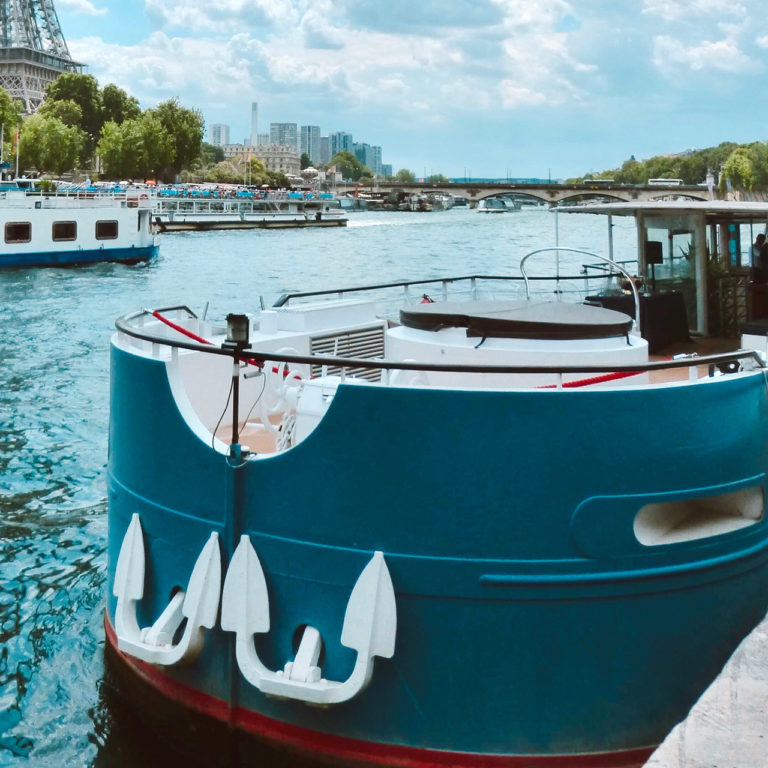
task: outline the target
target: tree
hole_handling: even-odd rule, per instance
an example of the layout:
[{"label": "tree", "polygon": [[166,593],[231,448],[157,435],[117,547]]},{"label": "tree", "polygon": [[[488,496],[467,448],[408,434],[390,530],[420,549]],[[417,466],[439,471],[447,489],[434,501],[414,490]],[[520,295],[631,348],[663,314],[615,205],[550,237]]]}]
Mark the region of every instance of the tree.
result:
[{"label": "tree", "polygon": [[351,153],[347,151],[342,151],[335,154],[330,161],[330,165],[335,165],[342,174],[342,178],[355,181],[365,174],[371,175],[370,170],[365,166]]},{"label": "tree", "polygon": [[416,178],[415,174],[411,171],[407,169],[400,169],[397,173],[395,177],[396,181],[400,182],[409,183],[415,182]]},{"label": "tree", "polygon": [[76,126],[68,125],[56,117],[43,114],[33,114],[24,121],[19,146],[19,161],[21,166],[26,168],[33,166],[40,172],[50,171],[57,175],[76,166],[86,138],[84,132]]},{"label": "tree", "polygon": [[174,180],[168,177],[177,175],[185,166],[192,163],[200,154],[204,132],[204,120],[202,114],[197,110],[186,109],[179,105],[178,100],[174,98],[160,104],[155,108],[144,113],[155,118],[171,140],[173,147],[173,153],[161,175],[168,180]]},{"label": "tree", "polygon": [[108,84],[101,91],[102,112],[101,116],[102,124],[109,121],[115,122],[119,124],[128,119],[135,119],[140,115],[141,111],[137,99],[128,95],[124,90],[113,84]]},{"label": "tree", "polygon": [[720,186],[723,191],[727,186],[727,181],[730,181],[732,185],[745,190],[752,190],[754,181],[752,162],[750,158],[748,149],[745,147],[738,147],[729,155],[722,168],[720,179]]},{"label": "tree", "polygon": [[56,118],[66,125],[80,127],[83,120],[81,107],[75,102],[69,99],[62,100],[46,100],[41,106],[37,112],[38,114]]},{"label": "tree", "polygon": [[430,184],[447,183],[451,180],[442,174],[433,174],[426,178],[426,183]]},{"label": "tree", "polygon": [[0,126],[2,126],[3,140],[3,158],[7,159],[11,157],[14,136],[22,121],[23,107],[21,101],[12,99],[7,91],[0,87]]},{"label": "tree", "polygon": [[209,166],[224,161],[225,157],[223,147],[204,142],[201,144],[200,161],[204,166]]},{"label": "tree", "polygon": [[174,142],[158,119],[152,112],[148,111],[136,118],[127,120],[120,124],[110,121],[104,125],[97,150],[103,162],[106,174],[112,178],[141,178],[156,177],[162,169],[167,167],[172,163],[174,154]]},{"label": "tree", "polygon": [[306,152],[301,154],[300,159],[300,169],[303,170],[311,165],[311,160],[308,154]]},{"label": "tree", "polygon": [[96,79],[91,75],[75,73],[64,73],[47,86],[46,93],[46,101],[73,101],[80,107],[82,114],[82,121],[79,127],[87,134],[90,150],[94,146],[100,134],[102,123],[102,107],[101,96]]}]

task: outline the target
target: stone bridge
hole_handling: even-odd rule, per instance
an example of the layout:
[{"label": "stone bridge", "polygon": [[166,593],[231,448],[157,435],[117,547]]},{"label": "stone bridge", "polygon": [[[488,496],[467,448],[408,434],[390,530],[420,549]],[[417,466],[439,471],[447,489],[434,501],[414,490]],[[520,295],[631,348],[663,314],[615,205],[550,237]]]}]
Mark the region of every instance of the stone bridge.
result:
[{"label": "stone bridge", "polygon": [[[497,182],[491,183],[469,182],[457,182],[433,184],[419,183],[380,183],[372,189],[357,187],[361,190],[388,193],[400,190],[407,192],[447,192],[455,196],[466,198],[473,207],[484,198],[498,196],[510,196],[522,200],[529,199],[549,204],[556,204],[561,202],[594,199],[611,199],[617,201],[654,201],[674,197],[696,200],[720,199],[721,195],[716,187],[711,197],[707,188],[696,185],[628,185],[589,181],[581,184],[539,183],[515,183]],[[356,186],[347,184],[335,187],[337,194],[342,195],[354,192]]]}]

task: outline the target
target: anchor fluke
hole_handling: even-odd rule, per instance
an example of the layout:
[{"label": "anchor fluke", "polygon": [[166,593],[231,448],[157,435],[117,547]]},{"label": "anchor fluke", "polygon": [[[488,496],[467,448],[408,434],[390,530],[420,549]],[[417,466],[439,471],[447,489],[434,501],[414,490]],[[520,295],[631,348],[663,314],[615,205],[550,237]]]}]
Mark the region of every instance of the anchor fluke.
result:
[{"label": "anchor fluke", "polygon": [[[123,540],[117,564],[113,593],[117,598],[115,614],[115,630],[120,650],[145,661],[162,665],[171,665],[194,658],[203,646],[204,628],[210,628],[216,623],[221,587],[221,560],[217,533],[212,533],[195,562],[186,591],[180,590],[173,595],[168,605],[151,627],[139,628],[136,612],[137,601],[143,597],[145,570],[145,555],[142,529],[138,515],[134,513]],[[178,642],[173,644],[173,638],[186,618],[186,625]]]},{"label": "anchor fluke", "polygon": [[353,589],[346,609],[340,643],[367,657],[379,656],[389,658],[394,655],[396,631],[396,607],[394,590],[389,572],[381,552],[377,551],[361,573]]},{"label": "anchor fluke", "polygon": [[243,536],[232,558],[224,584],[221,622],[222,630],[236,632],[236,658],[241,672],[250,683],[266,694],[321,705],[339,703],[353,698],[365,688],[373,673],[373,656],[391,657],[394,653],[396,629],[396,606],[393,586],[382,552],[376,552],[359,576],[347,605],[341,637],[342,644],[357,651],[356,663],[348,679],[342,682],[323,679],[317,663],[322,642],[319,630],[310,626],[306,627],[295,659],[286,663],[283,669],[273,671],[263,664],[256,651],[252,635],[269,631],[269,607],[266,583],[259,559],[247,536]]}]

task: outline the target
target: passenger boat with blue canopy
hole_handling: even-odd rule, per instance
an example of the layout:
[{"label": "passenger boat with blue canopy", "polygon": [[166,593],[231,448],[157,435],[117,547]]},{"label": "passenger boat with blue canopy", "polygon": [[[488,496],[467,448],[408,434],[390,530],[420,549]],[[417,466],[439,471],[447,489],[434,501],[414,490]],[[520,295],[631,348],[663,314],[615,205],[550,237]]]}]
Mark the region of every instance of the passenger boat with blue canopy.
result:
[{"label": "passenger boat with blue canopy", "polygon": [[[768,409],[765,352],[739,348],[708,354],[657,357],[630,315],[593,303],[567,303],[549,280],[528,276],[536,251],[522,259],[520,278],[468,276],[285,295],[274,306],[214,323],[184,307],[140,311],[120,318],[113,340],[109,472],[109,590],[105,618],[108,658],[123,692],[165,737],[213,765],[245,764],[251,751],[333,765],[640,767],[675,724],[681,720],[768,608],[768,525],[765,514]],[[626,281],[638,316],[639,293],[629,272],[609,261],[609,275]]]},{"label": "passenger boat with blue canopy", "polygon": [[157,254],[158,248],[151,230],[151,201],[148,193],[139,191],[115,194],[74,191],[66,194],[47,193],[43,191],[22,189],[14,182],[5,182],[0,190],[0,229],[2,236],[0,243],[0,267],[25,267],[58,266],[109,261],[133,263],[150,259]]}]

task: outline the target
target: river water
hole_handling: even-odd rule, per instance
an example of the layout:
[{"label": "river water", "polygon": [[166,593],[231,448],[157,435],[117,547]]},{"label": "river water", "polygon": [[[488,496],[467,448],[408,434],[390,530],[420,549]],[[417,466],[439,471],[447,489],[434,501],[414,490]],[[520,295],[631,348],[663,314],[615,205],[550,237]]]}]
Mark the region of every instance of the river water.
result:
[{"label": "river water", "polygon": [[[186,304],[199,312],[210,301],[209,318],[257,308],[261,295],[268,304],[284,292],[453,275],[483,274],[519,275],[519,258],[533,249],[554,245],[557,231],[560,245],[608,254],[607,226],[603,216],[558,215],[541,208],[493,216],[465,209],[431,213],[352,213],[347,228],[176,234],[160,235],[160,256],[150,264],[134,266],[108,264],[62,269],[0,270],[0,766],[119,768],[166,766],[169,758],[135,729],[104,682],[102,617],[106,574],[106,468],[109,378],[109,340],[117,316],[141,308]],[[633,221],[619,218],[614,225],[614,251],[616,259],[634,259],[636,236]],[[583,257],[572,257],[562,270],[575,275]]]}]

